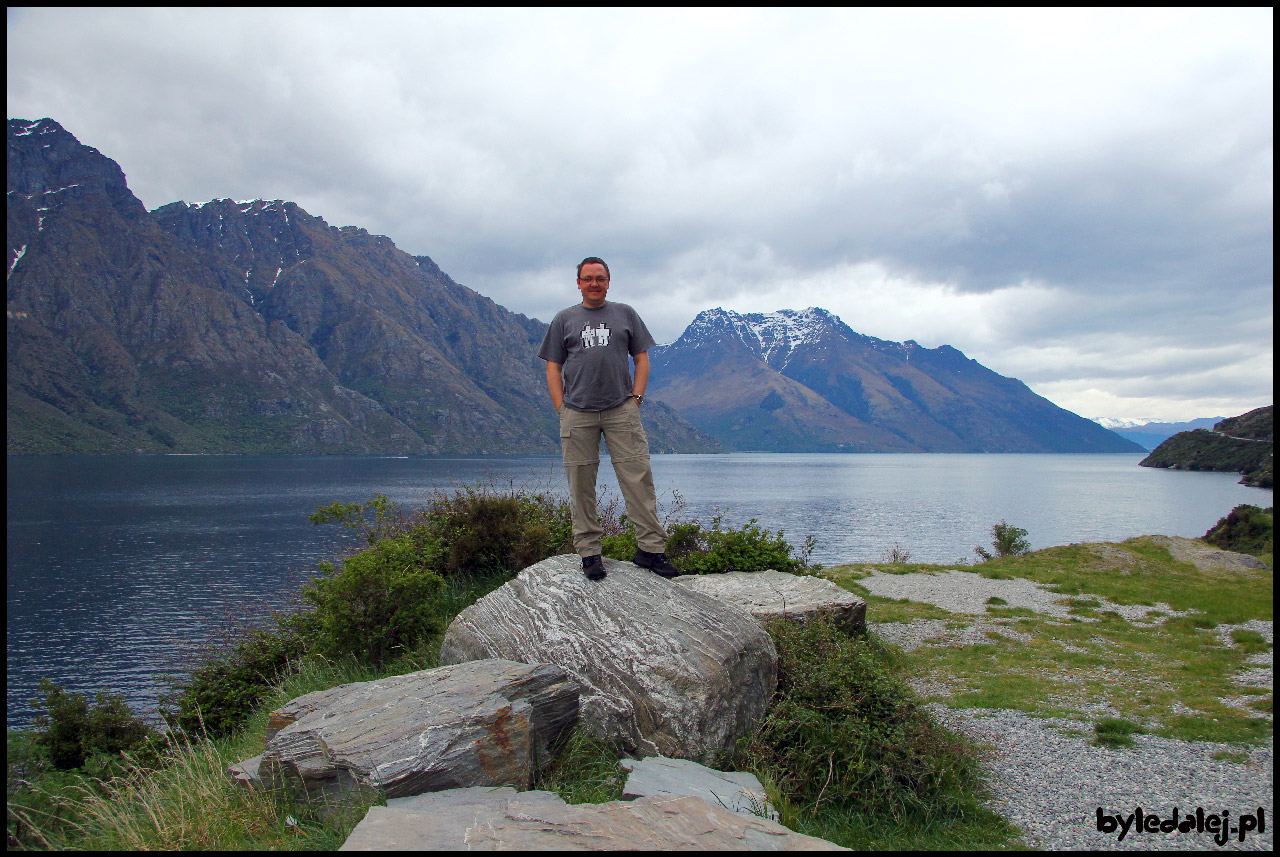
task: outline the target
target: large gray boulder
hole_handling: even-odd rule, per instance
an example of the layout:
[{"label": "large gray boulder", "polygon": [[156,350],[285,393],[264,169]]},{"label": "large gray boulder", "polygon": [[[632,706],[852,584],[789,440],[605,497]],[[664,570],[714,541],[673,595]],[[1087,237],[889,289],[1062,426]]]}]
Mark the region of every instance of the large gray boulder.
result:
[{"label": "large gray boulder", "polygon": [[684,575],[673,580],[680,585],[733,604],[746,611],[762,623],[781,618],[805,623],[814,617],[822,616],[851,632],[865,630],[866,602],[831,581],[819,577],[797,575],[773,570],[756,572],[733,572],[699,575]]},{"label": "large gray boulder", "polygon": [[735,813],[692,796],[647,797],[634,801],[568,805],[551,792],[512,793],[504,789],[485,794],[471,788],[464,794],[438,793],[372,807],[339,850],[348,851],[495,851],[844,850],[830,842],[791,831],[772,820]]},{"label": "large gray boulder", "polygon": [[555,664],[572,673],[582,685],[581,721],[593,735],[620,743],[636,756],[660,755],[706,761],[731,748],[738,737],[750,734],[765,711],[776,686],[777,655],[770,637],[748,614],[730,604],[680,586],[627,562],[605,559],[606,579],[587,581],[575,554],[550,558],[520,572],[518,577],[464,610],[448,628],[441,649],[442,663],[459,663],[486,657]]},{"label": "large gray boulder", "polygon": [[265,787],[284,787],[315,805],[339,805],[350,792],[381,788],[389,798],[457,787],[512,785],[527,789],[575,725],[578,715],[578,683],[561,668],[545,664],[531,665],[501,660],[477,661],[343,686],[298,697],[271,714],[258,773]]}]

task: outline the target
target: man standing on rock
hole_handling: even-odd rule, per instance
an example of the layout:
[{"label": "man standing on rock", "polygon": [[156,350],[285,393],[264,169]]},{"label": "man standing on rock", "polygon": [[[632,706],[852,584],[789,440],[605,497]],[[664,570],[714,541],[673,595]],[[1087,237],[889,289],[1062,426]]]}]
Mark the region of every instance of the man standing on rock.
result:
[{"label": "man standing on rock", "polygon": [[[680,574],[665,556],[666,534],[657,518],[655,491],[646,437],[639,415],[649,375],[648,349],[656,343],[632,306],[606,300],[610,279],[609,269],[602,259],[588,256],[577,267],[577,283],[583,302],[556,313],[538,355],[547,362],[547,382],[552,401],[559,414],[563,461],[569,483],[575,551],[581,556],[585,576],[596,581],[606,577],[602,559],[602,530],[597,516],[596,491],[600,437],[603,432],[630,521],[636,526],[638,549],[632,562],[667,578]],[[634,381],[628,359],[634,361]]]}]

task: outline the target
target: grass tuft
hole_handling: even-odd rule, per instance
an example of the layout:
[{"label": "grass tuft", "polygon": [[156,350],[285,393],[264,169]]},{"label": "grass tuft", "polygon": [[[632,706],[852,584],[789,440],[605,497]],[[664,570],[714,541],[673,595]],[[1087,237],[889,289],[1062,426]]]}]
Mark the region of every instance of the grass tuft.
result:
[{"label": "grass tuft", "polygon": [[1132,723],[1123,719],[1106,717],[1101,719],[1094,724],[1094,745],[1115,748],[1135,746],[1132,734],[1144,734],[1148,731],[1139,724]]}]

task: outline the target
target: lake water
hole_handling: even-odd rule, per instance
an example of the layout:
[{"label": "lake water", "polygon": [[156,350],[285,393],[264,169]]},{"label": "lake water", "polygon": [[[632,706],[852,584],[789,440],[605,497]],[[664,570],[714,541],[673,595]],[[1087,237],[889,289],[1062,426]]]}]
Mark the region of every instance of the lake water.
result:
[{"label": "lake water", "polygon": [[[47,676],[71,691],[92,693],[104,688],[124,693],[139,712],[154,709],[157,672],[172,667],[174,653],[200,644],[225,615],[257,615],[286,599],[353,535],[335,526],[314,527],[306,515],[333,501],[363,501],[380,492],[408,509],[425,504],[433,492],[483,480],[564,490],[558,456],[440,457],[170,456],[51,456],[7,458],[7,722],[10,728],[29,724],[38,680]],[[813,559],[826,565],[877,558],[895,543],[910,551],[912,561],[958,563],[971,561],[975,545],[989,546],[991,525],[1002,519],[1027,530],[1034,549],[1083,541],[1115,541],[1150,533],[1198,537],[1239,503],[1272,506],[1272,491],[1241,486],[1235,474],[1175,472],[1138,467],[1142,455],[893,455],[729,454],[660,456],[653,458],[660,503],[670,511],[676,490],[687,504],[684,515],[708,522],[716,512],[735,528],[755,517],[766,530],[783,529],[793,545],[812,534],[819,541]],[[601,467],[601,484],[618,494],[608,462]]]}]

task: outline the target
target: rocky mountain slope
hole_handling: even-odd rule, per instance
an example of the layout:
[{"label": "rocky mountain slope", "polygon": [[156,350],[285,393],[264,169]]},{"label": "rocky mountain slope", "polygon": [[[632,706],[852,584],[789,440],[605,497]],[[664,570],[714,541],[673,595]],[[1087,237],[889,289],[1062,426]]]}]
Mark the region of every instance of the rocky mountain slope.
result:
[{"label": "rocky mountain slope", "polygon": [[803,311],[783,310],[768,314],[742,314],[718,308],[700,313],[675,343],[654,350],[652,393],[675,407],[689,421],[733,450],[896,452],[1139,452],[1139,446],[1034,394],[1020,381],[998,375],[948,345],[927,350],[913,341],[898,344],[859,334],[826,310],[811,308]]},{"label": "rocky mountain slope", "polygon": [[[173,203],[149,213],[129,190],[121,167],[50,120],[9,120],[7,448],[9,452],[296,452],[481,453],[555,452],[559,434],[536,351],[546,327],[455,283],[426,256],[414,258],[387,239],[354,227],[335,228],[290,202],[217,200],[202,204]],[[719,447],[658,402],[645,414],[655,451],[716,451]]]}]

